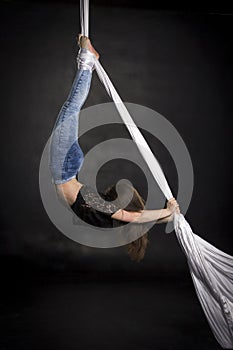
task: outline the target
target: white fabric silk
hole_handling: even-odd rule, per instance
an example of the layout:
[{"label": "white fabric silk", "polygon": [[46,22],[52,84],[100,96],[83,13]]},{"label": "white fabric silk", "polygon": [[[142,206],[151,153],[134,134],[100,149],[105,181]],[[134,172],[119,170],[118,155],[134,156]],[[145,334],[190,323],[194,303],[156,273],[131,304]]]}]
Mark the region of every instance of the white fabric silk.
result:
[{"label": "white fabric silk", "polygon": [[[233,257],[224,253],[199,237],[193,233],[190,226],[182,214],[175,214],[174,219],[174,226],[177,238],[186,256],[196,292],[205,314],[213,333],[220,345],[224,348],[233,349]],[[107,92],[113,100],[120,115],[144,159],[167,200],[171,199],[173,196],[163,172],[158,162],[149,147],[143,136],[137,127],[105,71],[99,61],[96,59],[95,66],[97,73]],[[80,0],[80,12],[81,34],[88,36],[89,4],[89,0]]]},{"label": "white fabric silk", "polygon": [[95,69],[95,55],[91,53],[91,52],[84,48],[82,48],[81,50],[80,48],[77,58],[77,65],[78,69],[80,69],[92,71]]}]

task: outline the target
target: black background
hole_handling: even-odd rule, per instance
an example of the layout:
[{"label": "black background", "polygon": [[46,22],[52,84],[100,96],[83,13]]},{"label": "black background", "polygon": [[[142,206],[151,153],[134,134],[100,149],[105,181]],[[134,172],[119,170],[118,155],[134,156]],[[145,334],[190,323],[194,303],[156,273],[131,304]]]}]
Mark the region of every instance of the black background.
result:
[{"label": "black background", "polygon": [[[4,329],[0,349],[29,349],[33,348],[78,349],[176,349],[185,348],[220,349],[213,337],[197,300],[185,258],[173,232],[166,236],[163,225],[155,226],[150,232],[150,243],[144,260],[138,264],[130,261],[122,247],[111,249],[99,249],[84,247],[66,238],[50,221],[41,202],[38,181],[40,158],[58,112],[69,91],[75,73],[76,35],[79,31],[79,5],[74,2],[32,2],[6,1],[1,3],[1,171],[1,243],[0,248],[2,291],[1,306]],[[232,254],[231,154],[232,142],[232,34],[233,24],[230,6],[223,2],[217,4],[189,2],[189,6],[178,3],[172,6],[148,2],[96,1],[91,4],[90,27],[92,41],[101,55],[101,61],[125,101],[144,105],[162,114],[177,128],[190,153],[194,170],[194,192],[186,217],[197,234],[227,253]],[[85,107],[111,101],[94,73],[91,91]],[[177,189],[175,168],[161,146],[156,152],[174,193]],[[85,151],[106,135],[106,130],[99,129],[83,138],[82,142]],[[102,181],[102,187],[108,182],[115,165],[104,170],[110,177]],[[134,179],[136,185],[143,191],[144,182],[140,176]],[[135,169],[128,164],[125,171],[131,179]],[[108,136],[114,137],[116,130],[108,129]],[[118,135],[125,130],[118,130]],[[152,142],[150,135],[145,135]]]}]

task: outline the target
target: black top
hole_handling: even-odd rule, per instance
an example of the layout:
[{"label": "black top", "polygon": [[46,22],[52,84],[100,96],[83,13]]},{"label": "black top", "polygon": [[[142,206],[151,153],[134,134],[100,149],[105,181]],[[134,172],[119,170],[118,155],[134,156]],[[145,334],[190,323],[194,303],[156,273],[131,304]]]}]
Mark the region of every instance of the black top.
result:
[{"label": "black top", "polygon": [[[78,217],[82,220],[89,224],[99,227],[104,227],[109,228],[114,226],[115,219],[110,218],[114,213],[120,209],[113,203],[105,200],[106,196],[101,193],[101,197],[92,187],[85,185],[83,185],[80,190],[77,196],[76,201],[72,204],[71,208]],[[80,223],[80,219],[78,222],[74,217],[74,223]]]}]

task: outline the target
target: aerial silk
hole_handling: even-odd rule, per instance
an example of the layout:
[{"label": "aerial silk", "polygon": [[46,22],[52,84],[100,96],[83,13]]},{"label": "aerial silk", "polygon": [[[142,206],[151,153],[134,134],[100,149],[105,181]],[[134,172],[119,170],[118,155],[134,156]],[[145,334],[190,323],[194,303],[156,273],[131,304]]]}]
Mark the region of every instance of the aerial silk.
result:
[{"label": "aerial silk", "polygon": [[[233,348],[233,257],[221,251],[201,238],[193,232],[190,226],[182,214],[174,214],[174,227],[177,238],[186,256],[191,275],[198,298],[214,335],[221,346],[229,349]],[[131,136],[154,177],[167,200],[173,198],[173,196],[163,172],[159,164],[144,138],[134,122],[120,97],[98,59],[96,59],[95,65],[96,71],[107,92],[114,102],[117,109]],[[81,33],[89,37],[89,0],[80,0],[80,13]]]}]

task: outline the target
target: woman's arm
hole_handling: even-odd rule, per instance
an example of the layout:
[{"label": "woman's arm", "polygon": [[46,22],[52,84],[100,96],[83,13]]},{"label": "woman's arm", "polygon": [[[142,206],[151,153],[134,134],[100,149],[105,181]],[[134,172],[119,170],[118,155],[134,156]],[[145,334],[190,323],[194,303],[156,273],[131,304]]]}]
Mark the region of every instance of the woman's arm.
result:
[{"label": "woman's arm", "polygon": [[173,198],[167,202],[167,208],[163,209],[155,210],[143,210],[139,212],[129,212],[122,209],[118,210],[117,212],[112,215],[112,218],[118,220],[126,222],[142,223],[151,222],[155,221],[159,223],[166,222],[170,221],[175,211],[179,213],[179,206],[175,199]]},{"label": "woman's arm", "polygon": [[154,221],[156,221],[160,219],[163,219],[170,216],[172,214],[167,210],[169,209],[151,210],[143,210],[139,212],[129,212],[121,209],[112,215],[112,218],[118,220],[126,222],[143,223]]}]

